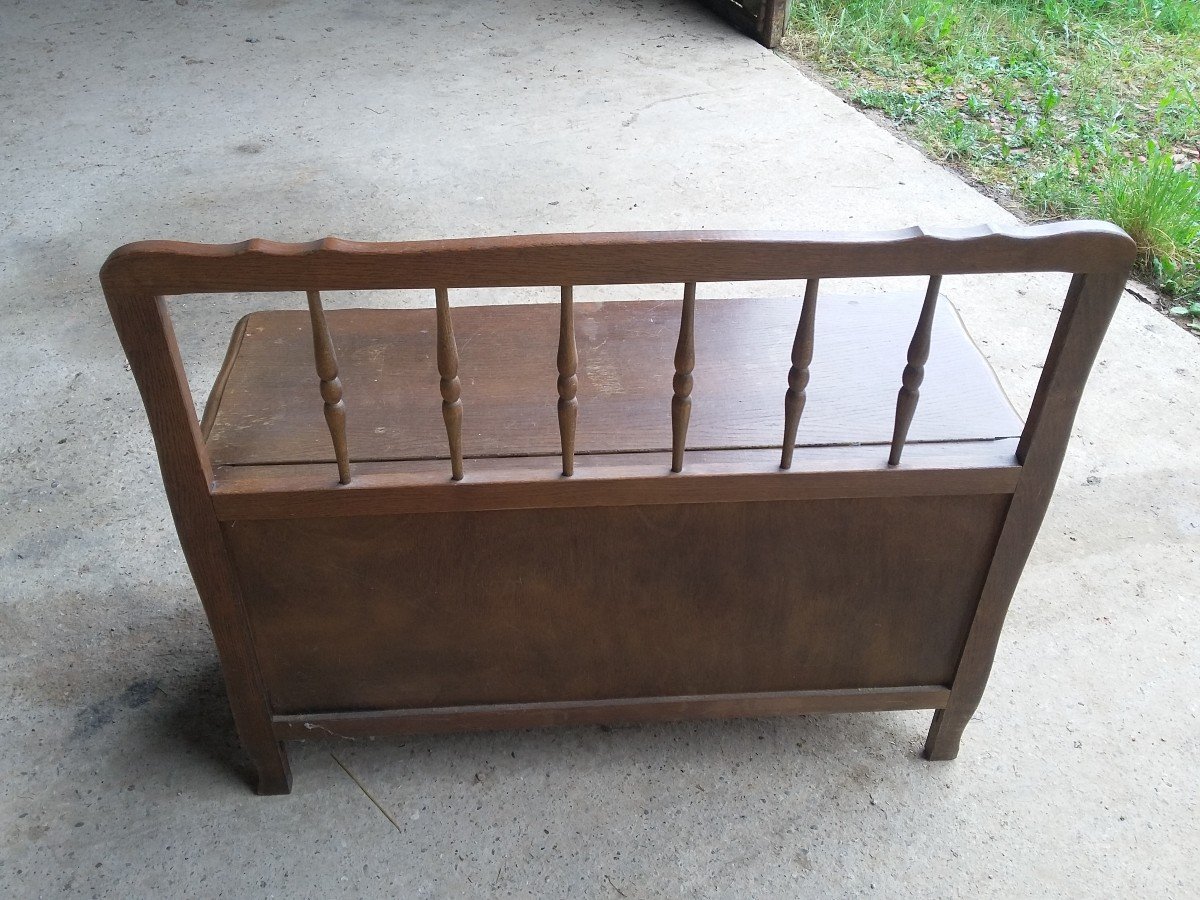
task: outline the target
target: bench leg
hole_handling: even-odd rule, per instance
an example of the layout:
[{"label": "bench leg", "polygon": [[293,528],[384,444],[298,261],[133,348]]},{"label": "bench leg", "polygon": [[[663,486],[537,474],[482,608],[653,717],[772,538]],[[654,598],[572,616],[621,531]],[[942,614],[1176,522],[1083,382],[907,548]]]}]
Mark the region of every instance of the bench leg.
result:
[{"label": "bench leg", "polygon": [[258,747],[246,746],[255,770],[256,779],[255,792],[259,795],[283,795],[291,793],[292,775],[286,750],[282,742],[270,741]]},{"label": "bench leg", "polygon": [[928,734],[923,754],[926,759],[932,761],[946,761],[955,759],[959,753],[961,736],[977,705],[968,707],[949,707],[935,712]]}]

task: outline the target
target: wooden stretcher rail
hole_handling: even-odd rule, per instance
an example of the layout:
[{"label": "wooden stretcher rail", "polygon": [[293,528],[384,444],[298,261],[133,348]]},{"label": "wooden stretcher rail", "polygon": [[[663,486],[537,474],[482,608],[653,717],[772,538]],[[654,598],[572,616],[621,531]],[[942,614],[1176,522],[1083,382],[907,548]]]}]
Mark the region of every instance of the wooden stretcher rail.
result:
[{"label": "wooden stretcher rail", "polygon": [[375,735],[392,735],[604,724],[633,724],[652,721],[815,714],[833,712],[918,710],[945,708],[951,692],[944,686],[907,687],[617,699],[542,703],[525,703],[360,712],[273,716],[272,723],[275,736],[280,740],[351,738]]}]

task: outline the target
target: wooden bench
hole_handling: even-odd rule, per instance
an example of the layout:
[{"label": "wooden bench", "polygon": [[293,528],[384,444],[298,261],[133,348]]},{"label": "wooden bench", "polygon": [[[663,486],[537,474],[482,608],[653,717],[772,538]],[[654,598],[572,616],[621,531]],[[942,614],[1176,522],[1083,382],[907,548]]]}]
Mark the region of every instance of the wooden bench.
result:
[{"label": "wooden bench", "polygon": [[[214,634],[239,734],[256,767],[261,794],[291,789],[284,740],[451,730],[867,710],[936,709],[925,756],[950,760],[983,692],[1006,611],[1050,498],[1082,390],[1135,253],[1129,237],[1106,223],[1082,222],[1037,227],[848,235],[694,232],[538,236],[425,242],[200,245],[146,241],[116,250],[100,273],[110,310],[145,403],[180,540]],[[1043,271],[1074,274],[1026,424],[1021,422],[938,288],[943,274]],[[164,301],[169,294],[306,291],[308,308],[255,312],[240,321],[201,422],[195,414]],[[321,291],[428,288],[427,308],[324,310]],[[455,288],[555,286],[557,303],[451,308]],[[575,285],[682,283],[673,302],[575,303]],[[697,283],[804,279],[802,296],[773,299],[697,299]],[[916,295],[837,296],[821,278],[927,276]]]}]

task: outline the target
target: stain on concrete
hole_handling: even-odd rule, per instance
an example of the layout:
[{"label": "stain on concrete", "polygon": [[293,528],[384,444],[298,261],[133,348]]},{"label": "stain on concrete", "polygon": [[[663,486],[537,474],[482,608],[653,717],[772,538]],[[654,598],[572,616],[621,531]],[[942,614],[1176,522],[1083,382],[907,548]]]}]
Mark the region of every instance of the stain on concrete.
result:
[{"label": "stain on concrete", "polygon": [[147,704],[159,690],[159,680],[150,678],[136,681],[128,685],[120,695],[104,699],[88,705],[77,714],[72,737],[79,738],[86,737],[106,726],[114,723],[118,714],[123,710],[137,709]]}]

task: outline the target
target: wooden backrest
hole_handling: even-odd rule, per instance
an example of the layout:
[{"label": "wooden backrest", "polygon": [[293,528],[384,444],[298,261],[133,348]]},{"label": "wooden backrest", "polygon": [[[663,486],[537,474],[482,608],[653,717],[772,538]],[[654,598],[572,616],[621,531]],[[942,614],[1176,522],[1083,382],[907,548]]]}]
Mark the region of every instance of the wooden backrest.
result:
[{"label": "wooden backrest", "polygon": [[[341,484],[351,480],[344,405],[333,343],[325,320],[321,290],[430,289],[435,293],[438,369],[453,481],[463,477],[461,392],[449,294],[454,288],[560,286],[561,310],[557,360],[559,425],[564,476],[573,474],[578,382],[572,287],[580,285],[682,282],[683,298],[671,402],[673,472],[682,471],[691,403],[696,286],[697,282],[803,279],[807,282],[783,400],[781,469],[790,468],[813,355],[813,322],[822,278],[925,275],[929,281],[900,382],[888,463],[898,466],[920,392],[940,283],[943,275],[1056,271],[1074,275],[1017,455],[1023,464],[1047,415],[1073,418],[1077,400],[1134,258],[1134,244],[1120,229],[1099,221],[1000,229],[983,227],[932,232],[917,228],[893,232],[842,235],[741,232],[690,232],[554,235],[400,243],[358,243],[331,238],[309,244],[283,244],[257,240],[227,246],[144,241],[117,249],[102,268],[101,279],[112,316],[144,398],[170,490],[171,472],[210,483],[212,476],[163,298],[188,293],[304,291],[308,297],[317,373]],[[1061,459],[1066,433],[1052,441]]]}]

